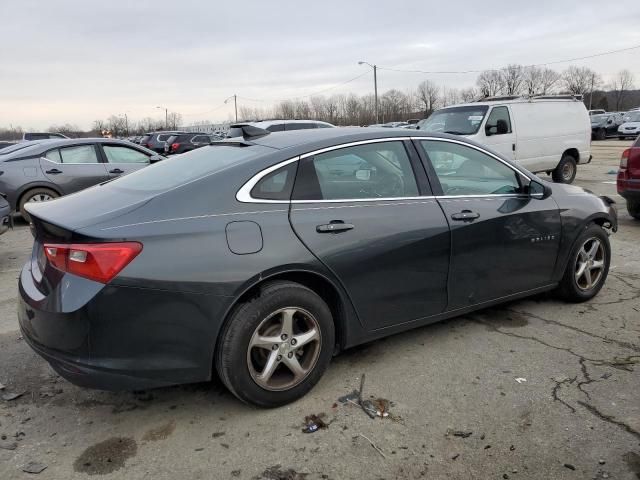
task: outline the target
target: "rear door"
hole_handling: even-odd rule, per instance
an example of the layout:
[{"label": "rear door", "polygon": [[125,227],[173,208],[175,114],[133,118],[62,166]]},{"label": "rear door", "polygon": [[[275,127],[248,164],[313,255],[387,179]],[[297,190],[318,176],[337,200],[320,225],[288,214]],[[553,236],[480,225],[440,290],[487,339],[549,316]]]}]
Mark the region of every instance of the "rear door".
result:
[{"label": "rear door", "polygon": [[484,130],[485,139],[481,142],[500,154],[512,161],[516,159],[516,135],[514,131],[510,112],[508,106],[494,106],[488,115]]},{"label": "rear door", "polygon": [[427,167],[432,174],[432,185],[439,190],[437,198],[451,225],[451,262],[449,278],[449,311],[504,297],[551,284],[561,235],[561,223],[559,209],[551,197],[544,199],[533,198],[525,193],[526,178],[505,162],[477,148],[453,140],[417,140],[428,160]]},{"label": "rear door", "polygon": [[107,170],[110,178],[117,177],[121,175],[130,173],[146,166],[150,163],[150,155],[132,147],[116,144],[106,143],[99,145],[103,152]]},{"label": "rear door", "polygon": [[96,144],[82,144],[52,149],[46,152],[40,159],[40,166],[44,174],[52,183],[56,184],[63,193],[67,194],[84,189],[102,182],[109,178],[105,165],[101,160]]},{"label": "rear door", "polygon": [[441,209],[428,190],[424,169],[417,164],[416,152],[409,139],[361,142],[306,156],[300,160],[291,202],[290,219],[293,229],[310,251],[328,267],[343,284],[367,328],[373,330],[408,322],[440,313],[447,307],[447,280],[450,248],[449,227]]}]

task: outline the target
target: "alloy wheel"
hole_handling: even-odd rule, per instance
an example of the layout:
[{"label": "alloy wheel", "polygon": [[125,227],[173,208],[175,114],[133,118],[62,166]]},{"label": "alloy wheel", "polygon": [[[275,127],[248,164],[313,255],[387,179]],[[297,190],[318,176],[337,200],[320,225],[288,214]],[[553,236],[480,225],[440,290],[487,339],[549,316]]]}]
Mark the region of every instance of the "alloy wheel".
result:
[{"label": "alloy wheel", "polygon": [[603,277],[605,264],[605,249],[600,239],[593,237],[586,240],[583,244],[578,253],[576,261],[574,278],[578,288],[583,291],[591,290],[599,284]]},{"label": "alloy wheel", "polygon": [[313,369],[319,357],[322,339],[318,322],[312,314],[300,307],[288,307],[279,309],[271,314],[261,322],[254,332],[248,346],[247,355],[248,368],[252,378],[258,385],[267,390],[278,391],[287,390],[301,383]]}]

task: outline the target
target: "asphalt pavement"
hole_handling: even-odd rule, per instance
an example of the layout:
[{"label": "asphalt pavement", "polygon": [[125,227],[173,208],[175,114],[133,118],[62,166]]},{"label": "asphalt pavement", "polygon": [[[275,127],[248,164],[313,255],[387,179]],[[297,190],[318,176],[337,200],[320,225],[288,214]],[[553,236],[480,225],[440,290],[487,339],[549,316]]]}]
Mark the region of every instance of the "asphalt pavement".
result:
[{"label": "asphalt pavement", "polygon": [[[616,139],[593,143],[594,162],[579,166],[576,184],[619,201],[620,230],[611,237],[613,260],[608,280],[598,297],[584,304],[566,304],[544,294],[404,333],[347,351],[335,358],[325,376],[310,394],[292,405],[266,411],[241,404],[216,380],[208,383],[131,393],[111,393],[77,388],[62,379],[22,341],[15,316],[18,272],[31,251],[31,235],[24,221],[0,238],[0,385],[0,479],[78,479],[94,476],[105,479],[369,479],[640,479],[640,222],[632,220],[615,192],[615,176],[622,148],[630,144]],[[359,387],[361,375],[366,374],[365,397],[388,399],[390,416],[371,420],[357,405],[337,399]],[[328,426],[313,433],[303,433],[305,417],[317,413]]]}]

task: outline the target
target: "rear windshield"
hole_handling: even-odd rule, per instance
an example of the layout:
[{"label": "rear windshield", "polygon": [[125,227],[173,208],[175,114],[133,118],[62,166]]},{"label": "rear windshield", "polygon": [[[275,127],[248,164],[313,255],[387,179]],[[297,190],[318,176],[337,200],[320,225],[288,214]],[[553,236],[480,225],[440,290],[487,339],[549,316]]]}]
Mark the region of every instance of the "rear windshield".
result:
[{"label": "rear windshield", "polygon": [[34,149],[42,144],[41,140],[36,142],[26,142],[18,143],[12,146],[7,147],[0,150],[0,155],[7,155],[13,153],[17,151],[23,150],[25,151],[21,153],[30,153],[29,149],[36,150]]},{"label": "rear windshield", "polygon": [[194,150],[190,152],[164,160],[108,183],[111,187],[137,191],[150,192],[168,190],[195,180],[224,170],[230,167],[244,162],[269,152],[273,152],[273,149],[257,145],[247,146],[217,145]]}]

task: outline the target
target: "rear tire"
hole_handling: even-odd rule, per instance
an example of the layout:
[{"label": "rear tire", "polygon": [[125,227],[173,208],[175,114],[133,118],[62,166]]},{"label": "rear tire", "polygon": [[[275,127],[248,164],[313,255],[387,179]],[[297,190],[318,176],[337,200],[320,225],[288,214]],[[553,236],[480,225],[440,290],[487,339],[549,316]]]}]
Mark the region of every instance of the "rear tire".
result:
[{"label": "rear tire", "polygon": [[39,202],[51,200],[59,197],[58,193],[51,189],[43,187],[40,187],[29,190],[23,194],[20,200],[19,205],[19,210],[22,216],[25,221],[30,222],[31,218],[24,208],[27,203],[34,202]]},{"label": "rear tire", "polygon": [[635,199],[633,200],[627,200],[627,208],[629,215],[638,220],[640,220],[640,200]]},{"label": "rear tire", "polygon": [[[235,308],[222,330],[217,345],[215,366],[222,381],[233,394],[244,402],[263,407],[278,407],[294,401],[305,395],[319,380],[330,363],[335,345],[334,325],[331,311],[323,299],[310,289],[293,282],[278,281],[262,285],[260,296]],[[270,361],[275,366],[269,370]],[[287,312],[289,319],[287,328]]]},{"label": "rear tire", "polygon": [[552,178],[554,182],[558,183],[562,183],[571,184],[575,178],[577,171],[577,163],[575,158],[569,154],[565,154],[560,161],[557,166],[552,173]]},{"label": "rear tire", "polygon": [[596,135],[596,139],[599,140],[605,140],[606,138],[606,130],[604,129],[599,129]]},{"label": "rear tire", "polygon": [[559,297],[566,301],[575,303],[587,301],[595,297],[605,283],[609,269],[611,257],[611,250],[608,236],[603,228],[595,224],[590,224],[579,236],[574,247],[571,251],[564,275],[556,291]]}]

